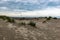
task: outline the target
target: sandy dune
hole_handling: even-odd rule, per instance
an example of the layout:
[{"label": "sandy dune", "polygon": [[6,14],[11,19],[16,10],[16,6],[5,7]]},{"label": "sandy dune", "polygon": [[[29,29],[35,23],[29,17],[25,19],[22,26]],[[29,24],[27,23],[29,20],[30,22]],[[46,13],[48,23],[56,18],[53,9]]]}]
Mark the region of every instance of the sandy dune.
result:
[{"label": "sandy dune", "polygon": [[[6,22],[2,20],[0,20],[0,40],[60,40],[60,19],[55,19],[57,20],[53,19],[52,19],[46,22],[47,23],[41,23],[45,20],[42,19],[38,19],[40,20],[16,20],[17,24],[16,22],[15,24]],[[26,26],[22,25],[22,26],[17,23],[19,22],[24,22],[29,23],[27,22],[32,21],[36,22],[36,28],[28,25],[24,25]]]}]

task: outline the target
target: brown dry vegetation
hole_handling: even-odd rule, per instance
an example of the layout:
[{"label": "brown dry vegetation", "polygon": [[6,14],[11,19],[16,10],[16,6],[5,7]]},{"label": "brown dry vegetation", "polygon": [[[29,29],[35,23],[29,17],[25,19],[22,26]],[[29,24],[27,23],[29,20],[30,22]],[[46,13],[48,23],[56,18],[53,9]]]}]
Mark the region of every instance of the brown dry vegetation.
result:
[{"label": "brown dry vegetation", "polygon": [[[45,18],[40,18],[37,20],[38,19],[25,20],[21,20],[15,19],[15,23],[10,23],[4,20],[0,19],[0,40],[60,40],[60,19],[52,19],[47,21],[46,20]],[[37,24],[36,25],[35,27],[34,27],[27,24],[31,21]],[[20,25],[19,23],[23,23],[22,22],[26,24],[24,25],[25,24]],[[45,21],[47,22],[43,23],[43,21]]]}]

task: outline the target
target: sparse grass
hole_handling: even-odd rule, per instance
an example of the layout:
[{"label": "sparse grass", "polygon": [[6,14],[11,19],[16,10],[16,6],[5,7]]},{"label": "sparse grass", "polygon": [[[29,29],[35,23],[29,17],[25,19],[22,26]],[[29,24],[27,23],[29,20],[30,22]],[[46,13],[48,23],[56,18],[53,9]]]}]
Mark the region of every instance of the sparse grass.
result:
[{"label": "sparse grass", "polygon": [[54,18],[50,16],[49,17],[45,17],[46,19],[46,20],[57,19],[55,16]]},{"label": "sparse grass", "polygon": [[26,23],[25,22],[21,22],[21,23],[18,24],[20,25],[26,25]]},{"label": "sparse grass", "polygon": [[41,22],[44,23],[46,23],[46,21]]},{"label": "sparse grass", "polygon": [[46,23],[48,21],[52,19],[52,17],[50,16],[48,17],[44,17],[46,20],[41,23]]},{"label": "sparse grass", "polygon": [[6,20],[11,23],[15,23],[15,20],[13,18],[7,17],[6,16]]},{"label": "sparse grass", "polygon": [[34,27],[36,27],[36,23],[31,21],[27,24]]},{"label": "sparse grass", "polygon": [[6,16],[0,16],[0,19],[6,20],[11,23],[14,23],[16,21],[14,19]]},{"label": "sparse grass", "polygon": [[5,20],[6,16],[0,16],[0,20],[1,19]]},{"label": "sparse grass", "polygon": [[15,20],[13,19],[9,19],[11,20],[10,23],[15,23]]},{"label": "sparse grass", "polygon": [[41,23],[46,23],[46,21],[48,21],[52,19],[57,19],[55,16],[54,18],[50,16],[48,17],[44,17],[46,20]]},{"label": "sparse grass", "polygon": [[52,17],[50,16],[45,20],[51,20]]}]

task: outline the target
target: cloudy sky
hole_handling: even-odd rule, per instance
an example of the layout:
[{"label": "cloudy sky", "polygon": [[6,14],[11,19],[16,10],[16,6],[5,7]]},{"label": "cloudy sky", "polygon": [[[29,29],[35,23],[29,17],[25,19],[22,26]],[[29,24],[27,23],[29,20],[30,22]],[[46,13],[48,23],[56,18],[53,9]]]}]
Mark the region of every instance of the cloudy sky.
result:
[{"label": "cloudy sky", "polygon": [[58,16],[56,17],[60,16],[60,0],[0,0],[0,15],[14,16],[33,16],[31,17],[38,16]]}]

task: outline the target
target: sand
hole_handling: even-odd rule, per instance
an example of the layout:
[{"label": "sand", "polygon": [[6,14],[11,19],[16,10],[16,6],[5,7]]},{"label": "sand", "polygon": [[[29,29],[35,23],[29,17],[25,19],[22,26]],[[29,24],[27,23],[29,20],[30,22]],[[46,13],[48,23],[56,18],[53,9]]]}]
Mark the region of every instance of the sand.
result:
[{"label": "sand", "polygon": [[[40,19],[38,20],[35,19],[31,20],[16,20],[16,23],[12,23],[6,22],[2,20],[0,20],[0,40],[60,40],[60,19],[52,19],[46,22],[47,23],[41,23],[45,20],[44,19]],[[28,22],[32,21],[36,23],[36,27],[33,27],[29,25],[20,25],[17,23],[24,22],[27,24],[28,24]]]}]

